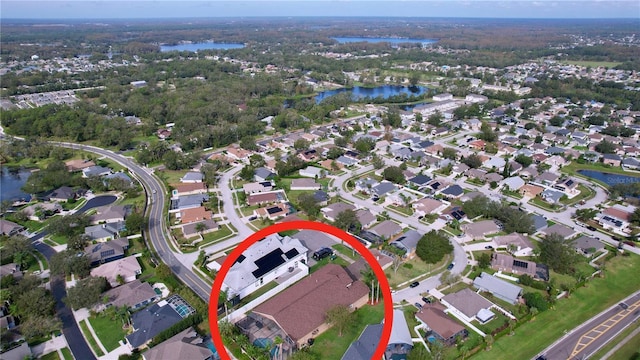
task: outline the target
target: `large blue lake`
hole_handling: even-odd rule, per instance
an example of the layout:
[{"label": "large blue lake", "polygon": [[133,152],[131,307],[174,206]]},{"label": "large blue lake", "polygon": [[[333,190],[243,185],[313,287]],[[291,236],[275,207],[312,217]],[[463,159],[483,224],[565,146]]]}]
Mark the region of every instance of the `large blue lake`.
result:
[{"label": "large blue lake", "polygon": [[0,176],[1,201],[7,200],[11,201],[22,200],[30,200],[31,196],[23,192],[20,188],[24,185],[31,174],[30,170],[22,169],[15,170],[2,166],[2,170]]},{"label": "large blue lake", "polygon": [[414,86],[384,85],[385,86],[371,87],[364,87],[358,86],[350,88],[341,88],[333,90],[329,90],[318,93],[314,98],[317,104],[318,103],[327,98],[340,93],[350,93],[353,100],[368,98],[376,98],[380,97],[386,99],[390,97],[404,94],[408,96],[418,96],[424,94],[428,89],[424,87]]},{"label": "large blue lake", "polygon": [[236,43],[225,43],[205,42],[200,43],[193,43],[173,45],[162,45],[160,48],[161,52],[178,51],[185,51],[196,52],[200,50],[222,50],[244,48],[245,46],[244,44]]},{"label": "large blue lake", "polygon": [[409,43],[413,43],[428,44],[436,42],[436,40],[430,39],[423,39],[401,38],[391,38],[369,37],[331,37],[340,43],[365,42],[374,43],[378,43],[385,42],[393,44]]},{"label": "large blue lake", "polygon": [[640,182],[640,177],[636,176],[630,176],[618,174],[601,172],[597,171],[589,170],[577,170],[580,174],[603,182],[609,186],[612,186],[618,184],[627,184],[631,183]]}]

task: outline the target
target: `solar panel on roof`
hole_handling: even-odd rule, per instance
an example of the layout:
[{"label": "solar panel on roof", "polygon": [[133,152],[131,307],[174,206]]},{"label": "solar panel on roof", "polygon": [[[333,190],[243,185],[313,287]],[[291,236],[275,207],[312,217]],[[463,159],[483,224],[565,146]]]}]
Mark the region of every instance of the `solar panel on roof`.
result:
[{"label": "solar panel on roof", "polygon": [[107,250],[100,253],[101,257],[105,257],[110,256],[115,254],[115,250],[111,249],[109,250]]},{"label": "solar panel on roof", "polygon": [[281,210],[278,206],[274,206],[266,209],[269,214],[272,215],[281,211]]},{"label": "solar panel on roof", "polygon": [[514,259],[513,262],[513,266],[515,267],[528,268],[528,263],[526,262]]},{"label": "solar panel on roof", "polygon": [[258,268],[251,273],[257,278],[258,278],[269,272],[279,266],[286,262],[283,256],[283,251],[279,248],[272,251],[254,262]]},{"label": "solar panel on roof", "polygon": [[285,257],[286,255],[287,259],[290,259],[294,257],[299,254],[298,250],[294,248],[285,253]]},{"label": "solar panel on roof", "polygon": [[241,263],[247,258],[243,255],[240,255],[236,261],[236,263]]}]

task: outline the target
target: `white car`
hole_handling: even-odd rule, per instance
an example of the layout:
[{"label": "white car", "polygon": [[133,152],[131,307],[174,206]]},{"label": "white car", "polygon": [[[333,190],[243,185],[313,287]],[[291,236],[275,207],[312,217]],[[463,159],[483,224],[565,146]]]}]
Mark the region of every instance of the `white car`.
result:
[{"label": "white car", "polygon": [[157,192],[154,188],[152,191],[153,194],[156,194]]}]

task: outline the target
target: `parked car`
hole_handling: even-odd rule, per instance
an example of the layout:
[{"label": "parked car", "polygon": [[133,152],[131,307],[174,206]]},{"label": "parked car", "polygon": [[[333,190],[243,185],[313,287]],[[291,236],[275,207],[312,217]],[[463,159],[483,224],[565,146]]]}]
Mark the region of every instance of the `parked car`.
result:
[{"label": "parked car", "polygon": [[431,299],[430,299],[426,297],[422,297],[422,299],[425,303],[429,304],[431,303]]},{"label": "parked car", "polygon": [[447,267],[447,270],[452,270],[455,264],[455,262],[450,263]]},{"label": "parked car", "polygon": [[323,247],[314,252],[313,256],[311,257],[316,260],[320,260],[328,256],[334,255],[333,254],[333,250],[329,248],[325,247]]},{"label": "parked car", "polygon": [[489,245],[485,246],[485,249],[493,249],[493,246],[492,245]]},{"label": "parked car", "polygon": [[589,225],[588,227],[587,225],[587,229],[591,231],[595,231],[598,230],[594,227]]},{"label": "parked car", "polygon": [[417,302],[413,305],[415,306],[420,310],[422,310],[423,307],[422,304],[421,304],[418,302]]},{"label": "parked car", "polygon": [[419,282],[415,281],[416,282],[412,282],[409,286],[410,288],[414,288],[418,286],[419,284]]},{"label": "parked car", "polygon": [[257,216],[252,216],[248,218],[248,221],[253,221],[257,219]]}]

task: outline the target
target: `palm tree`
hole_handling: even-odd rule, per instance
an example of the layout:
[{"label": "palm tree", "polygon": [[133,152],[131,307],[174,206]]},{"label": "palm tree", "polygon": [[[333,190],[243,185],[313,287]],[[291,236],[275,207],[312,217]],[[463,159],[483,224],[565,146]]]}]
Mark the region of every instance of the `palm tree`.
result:
[{"label": "palm tree", "polygon": [[116,308],[116,313],[119,318],[123,320],[123,327],[126,323],[127,326],[130,325],[129,316],[129,307],[125,305],[124,306]]},{"label": "palm tree", "polygon": [[204,222],[200,222],[196,224],[195,227],[196,232],[202,237],[202,233],[206,230],[207,230],[207,226]]},{"label": "palm tree", "polygon": [[283,339],[279,335],[274,338],[274,341],[273,344],[278,347],[277,356],[278,359],[282,359],[282,349]]},{"label": "palm tree", "polygon": [[540,312],[539,311],[536,307],[531,307],[529,313],[530,311],[531,317],[531,321],[535,320],[536,315]]}]

